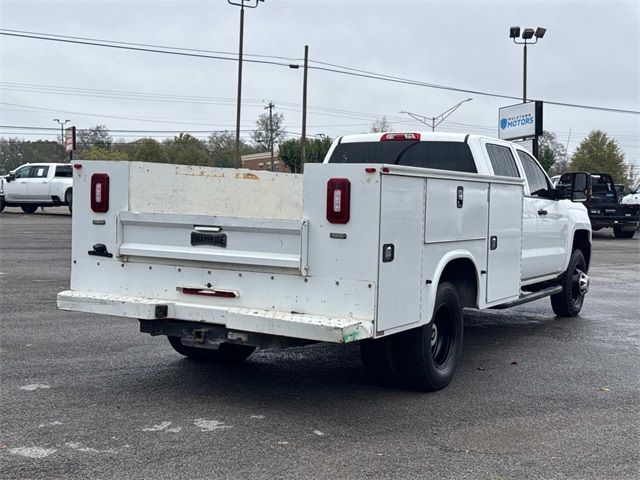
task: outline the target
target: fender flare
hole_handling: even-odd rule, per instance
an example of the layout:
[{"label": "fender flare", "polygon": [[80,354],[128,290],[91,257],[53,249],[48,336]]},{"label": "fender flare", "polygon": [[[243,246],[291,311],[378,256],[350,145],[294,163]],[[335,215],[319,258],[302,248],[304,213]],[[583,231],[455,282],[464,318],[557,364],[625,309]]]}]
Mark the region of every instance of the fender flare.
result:
[{"label": "fender flare", "polygon": [[[446,254],[441,257],[435,269],[431,286],[428,292],[428,305],[432,306],[434,305],[437,289],[441,279],[442,274],[445,269],[453,260],[464,259],[470,260],[473,265],[475,273],[475,278],[477,290],[476,293],[476,304],[480,305],[480,296],[481,292],[480,283],[480,273],[478,270],[478,263],[476,258],[468,250],[458,249],[446,253]],[[433,312],[430,312],[429,319],[431,318]]]}]

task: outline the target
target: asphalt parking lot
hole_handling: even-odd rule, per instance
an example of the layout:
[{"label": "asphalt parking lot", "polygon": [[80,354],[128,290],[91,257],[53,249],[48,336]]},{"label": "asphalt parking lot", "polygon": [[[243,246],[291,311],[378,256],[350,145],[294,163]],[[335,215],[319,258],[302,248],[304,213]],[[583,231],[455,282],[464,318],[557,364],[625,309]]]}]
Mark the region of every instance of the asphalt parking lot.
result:
[{"label": "asphalt parking lot", "polygon": [[212,366],[186,360],[172,350],[165,338],[139,334],[137,321],[56,310],[55,294],[69,287],[71,218],[63,208],[27,215],[14,208],[0,214],[0,409],[0,479],[59,479],[351,478],[551,479],[637,478],[640,470],[640,297],[640,239],[615,240],[609,231],[595,232],[590,291],[579,318],[555,319],[547,299],[504,311],[469,312],[465,317],[465,343],[462,362],[449,388],[430,394],[384,388],[364,382],[357,346],[315,345],[281,351],[260,351],[240,365]]}]

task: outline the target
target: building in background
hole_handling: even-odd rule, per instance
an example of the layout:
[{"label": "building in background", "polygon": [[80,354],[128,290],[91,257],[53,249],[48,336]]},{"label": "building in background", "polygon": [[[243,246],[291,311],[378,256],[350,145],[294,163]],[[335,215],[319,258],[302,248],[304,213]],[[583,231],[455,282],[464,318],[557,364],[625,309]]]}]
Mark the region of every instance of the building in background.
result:
[{"label": "building in background", "polygon": [[[242,155],[241,159],[242,161],[242,168],[245,168],[255,170],[263,170],[272,171],[270,152],[263,152],[261,153]],[[275,154],[273,159],[274,165],[273,170],[279,172],[290,172],[290,171],[286,164],[280,160],[277,154]]]}]

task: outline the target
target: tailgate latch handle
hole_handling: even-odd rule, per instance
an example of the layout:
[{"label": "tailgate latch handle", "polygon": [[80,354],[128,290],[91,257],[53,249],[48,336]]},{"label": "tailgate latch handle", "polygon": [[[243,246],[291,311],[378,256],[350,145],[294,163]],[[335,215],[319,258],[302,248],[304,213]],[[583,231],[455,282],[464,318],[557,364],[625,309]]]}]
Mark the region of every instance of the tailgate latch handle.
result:
[{"label": "tailgate latch handle", "polygon": [[93,250],[89,251],[88,252],[89,255],[111,258],[113,257],[113,254],[108,252],[106,246],[103,244],[100,243],[93,245]]}]

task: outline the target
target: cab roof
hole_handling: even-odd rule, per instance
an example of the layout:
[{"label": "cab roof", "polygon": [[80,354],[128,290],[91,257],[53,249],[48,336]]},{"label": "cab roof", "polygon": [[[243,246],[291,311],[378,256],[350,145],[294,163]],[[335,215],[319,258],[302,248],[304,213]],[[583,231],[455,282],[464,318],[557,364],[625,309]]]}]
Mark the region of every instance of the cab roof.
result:
[{"label": "cab roof", "polygon": [[462,133],[412,131],[405,131],[403,132],[381,132],[361,134],[345,135],[340,138],[340,143],[374,142],[381,141],[381,138],[387,135],[400,134],[408,134],[419,135],[419,141],[465,142],[469,137],[480,138],[490,138],[477,135]]}]

